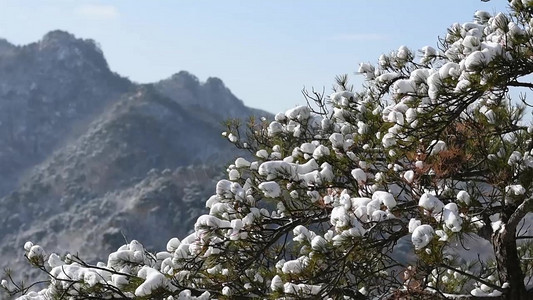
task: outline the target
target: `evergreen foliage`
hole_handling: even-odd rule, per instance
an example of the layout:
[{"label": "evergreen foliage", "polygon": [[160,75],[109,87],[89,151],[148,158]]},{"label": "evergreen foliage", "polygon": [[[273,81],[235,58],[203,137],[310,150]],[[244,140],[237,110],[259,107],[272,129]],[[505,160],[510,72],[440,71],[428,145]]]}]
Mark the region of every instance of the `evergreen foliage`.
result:
[{"label": "evergreen foliage", "polygon": [[192,234],[182,239],[172,238],[164,251],[153,254],[146,251],[140,243],[133,241],[110,254],[107,262],[90,265],[73,255],[46,254],[40,246],[28,242],[25,246],[27,261],[50,275],[50,285],[38,292],[27,292],[27,288],[5,280],[1,284],[13,293],[27,293],[18,299],[148,299],[267,298],[434,299],[461,295],[466,298],[530,299],[528,288],[531,278],[531,244],[523,241],[530,239],[531,212],[533,207],[533,126],[525,125],[526,96],[511,100],[512,87],[533,88],[529,75],[533,70],[533,0],[512,0],[509,12],[493,15],[478,11],[473,22],[452,25],[437,49],[425,47],[417,54],[404,46],[380,58],[377,65],[362,63],[358,71],[366,77],[366,83],[356,91],[350,87],[346,76],[339,77],[333,93],[328,96],[315,92],[305,93],[309,104],[276,115],[273,121],[250,122],[246,133],[236,122],[229,122],[225,136],[238,147],[249,150],[256,157],[252,162],[240,157],[228,169],[228,177],[216,183],[216,193],[205,202],[210,212],[198,218]]}]

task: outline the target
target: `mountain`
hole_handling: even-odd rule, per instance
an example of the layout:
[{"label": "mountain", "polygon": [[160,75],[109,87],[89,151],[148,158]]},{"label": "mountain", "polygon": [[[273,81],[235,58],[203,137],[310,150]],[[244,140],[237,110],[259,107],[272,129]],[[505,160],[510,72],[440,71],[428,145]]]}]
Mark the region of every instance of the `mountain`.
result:
[{"label": "mountain", "polygon": [[260,116],[266,115],[264,111],[246,107],[242,101],[235,97],[219,78],[213,77],[208,78],[205,83],[200,83],[198,79],[193,75],[185,71],[182,71],[173,75],[169,78],[160,81],[155,84],[155,88],[162,94],[170,98],[179,103],[188,110],[193,110],[197,113],[202,112],[207,112],[207,115],[215,116],[217,120],[231,118],[240,118],[251,115]]},{"label": "mountain", "polygon": [[196,216],[204,212],[204,202],[214,191],[215,183],[232,159],[240,153],[221,136],[223,121],[228,118],[247,118],[251,115],[271,117],[267,112],[246,107],[217,77],[203,82],[185,70],[154,84],[137,84],[111,71],[102,52],[94,41],[81,39],[61,30],[47,33],[39,42],[17,47],[5,40],[0,40],[0,252],[3,266],[33,277],[23,261],[22,245],[29,239],[52,251],[67,249],[90,261],[106,258],[106,253],[122,245],[126,239],[136,239],[149,248],[161,247],[171,237],[183,237],[192,229]]},{"label": "mountain", "polygon": [[94,117],[104,111],[107,106],[123,94],[134,88],[132,83],[110,71],[101,51],[92,40],[81,40],[66,32],[54,31],[45,35],[41,41],[20,47],[15,46],[4,40],[0,41],[0,167],[2,174],[0,185],[0,196],[15,188],[22,173],[42,161],[64,142],[84,132]]}]

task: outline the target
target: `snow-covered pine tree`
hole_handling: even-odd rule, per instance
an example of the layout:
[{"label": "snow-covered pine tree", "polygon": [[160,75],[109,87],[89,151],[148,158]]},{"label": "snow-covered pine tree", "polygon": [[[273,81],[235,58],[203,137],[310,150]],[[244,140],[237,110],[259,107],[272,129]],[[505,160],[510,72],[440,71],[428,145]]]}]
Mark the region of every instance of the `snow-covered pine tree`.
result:
[{"label": "snow-covered pine tree", "polygon": [[[38,292],[28,292],[19,299],[56,299],[125,298],[148,299],[267,298],[434,299],[461,295],[465,298],[529,299],[533,296],[528,289],[533,275],[531,233],[533,198],[533,127],[525,124],[525,107],[530,105],[524,95],[511,100],[512,87],[533,88],[530,75],[533,70],[533,0],[512,0],[509,12],[493,15],[478,11],[473,22],[452,25],[439,48],[424,47],[418,56],[406,47],[380,57],[377,65],[362,63],[358,71],[366,77],[365,85],[355,91],[349,88],[346,77],[339,77],[335,91],[329,96],[313,93],[306,93],[309,104],[277,115],[273,121],[250,125],[247,135],[231,124],[225,136],[238,147],[249,149],[256,156],[252,162],[240,157],[228,169],[228,177],[216,184],[216,194],[207,200],[208,213],[198,218],[193,233],[183,239],[171,238],[163,252],[149,254],[138,241],[133,241],[109,255],[107,262],[89,265],[73,255],[46,254],[41,247],[28,242],[25,246],[28,261],[50,275],[49,286]],[[12,292],[27,292],[26,288],[5,280],[1,284]]]}]

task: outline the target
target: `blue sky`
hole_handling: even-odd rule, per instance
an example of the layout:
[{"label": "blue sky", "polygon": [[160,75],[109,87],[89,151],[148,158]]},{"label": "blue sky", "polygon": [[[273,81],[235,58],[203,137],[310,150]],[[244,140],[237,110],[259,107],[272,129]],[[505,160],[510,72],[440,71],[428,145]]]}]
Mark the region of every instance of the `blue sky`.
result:
[{"label": "blue sky", "polygon": [[113,71],[141,83],[157,81],[185,69],[204,81],[211,76],[221,78],[234,94],[250,106],[276,113],[305,103],[300,91],[304,87],[330,91],[336,75],[349,74],[356,85],[362,81],[355,73],[360,62],[375,62],[379,56],[403,45],[415,50],[425,45],[437,46],[438,36],[444,36],[449,25],[471,21],[473,13],[479,9],[492,13],[506,10],[507,0],[494,0],[485,3],[478,0],[457,0],[435,1],[422,0],[314,1],[283,1],[279,0],[259,1],[197,1],[127,0],[104,1],[65,0],[0,0],[0,36],[18,45],[37,41],[48,31],[56,29],[66,30],[82,38],[90,38],[99,42]]}]

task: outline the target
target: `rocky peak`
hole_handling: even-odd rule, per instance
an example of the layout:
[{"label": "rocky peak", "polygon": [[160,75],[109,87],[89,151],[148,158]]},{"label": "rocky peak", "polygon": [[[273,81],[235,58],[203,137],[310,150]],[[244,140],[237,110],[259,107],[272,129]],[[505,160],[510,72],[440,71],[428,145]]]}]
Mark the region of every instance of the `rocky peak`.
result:
[{"label": "rocky peak", "polygon": [[13,52],[17,47],[6,40],[7,39],[0,38],[0,55],[3,55],[7,53]]},{"label": "rocky peak", "polygon": [[44,54],[48,54],[54,61],[63,62],[68,62],[67,65],[71,67],[83,67],[87,65],[94,67],[97,69],[107,71],[109,70],[108,65],[100,48],[92,39],[80,39],[67,32],[59,30],[55,30],[45,34],[41,40],[37,44],[38,51]]},{"label": "rocky peak", "polygon": [[222,80],[216,77],[210,77],[204,82],[200,82],[197,77],[186,71],[182,71],[173,75],[169,78],[162,80],[154,84],[155,88],[162,94],[172,99],[183,106],[187,109],[204,110],[216,116],[218,121],[224,120],[228,118],[246,118],[252,114],[266,115],[266,113],[257,111],[253,112],[226,87]]},{"label": "rocky peak", "polygon": [[131,88],[131,83],[110,71],[102,53],[92,40],[78,39],[72,34],[61,31],[54,31],[47,34],[38,42],[20,46],[15,46],[4,40],[0,41],[0,116],[0,168],[13,176],[5,177],[0,184],[0,195],[14,188],[19,179],[16,177],[26,173],[25,169],[45,159],[49,153],[64,143],[65,138],[71,135],[76,136],[85,131],[89,123],[109,105],[117,100],[117,96],[126,92]]},{"label": "rocky peak", "polygon": [[41,40],[40,43],[45,45],[47,44],[75,42],[77,40],[75,36],[72,34],[65,31],[59,30],[55,30],[45,34]]},{"label": "rocky peak", "polygon": [[216,77],[209,77],[206,81],[205,85],[210,88],[214,90],[227,90],[227,89],[222,80]]},{"label": "rocky peak", "polygon": [[[246,107],[218,78],[210,78],[203,82],[189,72],[182,71],[153,85],[138,85],[110,71],[102,53],[94,41],[77,38],[68,32],[54,31],[47,34],[37,43],[15,46],[4,40],[0,40],[0,161],[0,267],[4,268],[8,262],[20,275],[31,276],[20,250],[25,241],[34,240],[53,251],[56,246],[78,252],[87,259],[105,258],[105,254],[121,245],[125,231],[149,247],[159,245],[173,236],[182,237],[193,227],[196,217],[205,211],[204,201],[213,193],[214,179],[238,153],[220,134],[224,129],[219,122],[229,117],[246,118],[251,114],[261,117],[267,113]],[[81,251],[90,248],[89,258]],[[165,171],[152,172],[153,167]]]},{"label": "rocky peak", "polygon": [[186,71],[180,71],[180,72],[173,74],[169,79],[161,81],[167,82],[169,84],[173,84],[185,87],[198,87],[200,84],[199,79],[194,75]]}]

